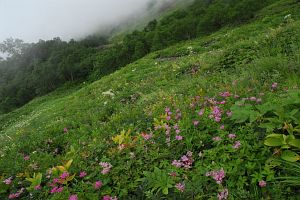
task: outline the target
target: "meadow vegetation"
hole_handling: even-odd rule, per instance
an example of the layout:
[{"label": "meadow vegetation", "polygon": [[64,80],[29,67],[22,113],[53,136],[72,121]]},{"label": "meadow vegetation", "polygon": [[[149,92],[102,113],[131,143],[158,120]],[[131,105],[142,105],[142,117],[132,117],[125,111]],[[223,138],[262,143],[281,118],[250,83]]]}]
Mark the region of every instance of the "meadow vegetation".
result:
[{"label": "meadow vegetation", "polygon": [[[255,8],[245,16],[234,22],[227,19],[217,27],[207,30],[210,34],[200,36],[195,33],[195,39],[178,42],[182,39],[172,41],[165,45],[170,47],[156,51],[148,51],[128,60],[129,64],[113,72],[102,76],[98,81],[82,83],[74,87],[65,87],[41,97],[36,98],[22,107],[0,116],[0,199],[49,199],[54,200],[101,199],[105,200],[128,199],[219,199],[299,199],[300,171],[300,136],[300,4],[293,0],[279,0],[264,6],[258,5],[262,10]],[[213,12],[214,8],[210,8],[206,28],[215,22],[222,22],[223,17]],[[236,3],[236,12],[248,3],[262,1],[228,1]],[[240,13],[230,12],[232,19],[237,19]],[[136,41],[130,39],[126,36],[124,41]],[[215,8],[222,6],[216,3]],[[201,3],[211,1],[195,1]]]}]

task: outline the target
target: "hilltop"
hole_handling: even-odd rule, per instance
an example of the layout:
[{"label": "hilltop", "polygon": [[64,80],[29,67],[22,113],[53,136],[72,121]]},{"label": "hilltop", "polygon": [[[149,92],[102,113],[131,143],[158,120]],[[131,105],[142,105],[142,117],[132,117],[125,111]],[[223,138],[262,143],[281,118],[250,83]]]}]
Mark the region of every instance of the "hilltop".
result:
[{"label": "hilltop", "polygon": [[[166,48],[154,49],[144,55],[137,56],[127,64],[99,77],[97,81],[80,82],[75,88],[66,86],[44,96],[38,97],[21,107],[0,116],[0,198],[39,199],[76,199],[75,195],[80,199],[154,199],[298,199],[299,193],[297,187],[299,183],[299,151],[300,59],[300,4],[293,0],[278,0],[258,11],[251,19],[229,26],[225,25],[206,34],[183,41],[171,41]],[[292,176],[296,179],[282,178]]]}]

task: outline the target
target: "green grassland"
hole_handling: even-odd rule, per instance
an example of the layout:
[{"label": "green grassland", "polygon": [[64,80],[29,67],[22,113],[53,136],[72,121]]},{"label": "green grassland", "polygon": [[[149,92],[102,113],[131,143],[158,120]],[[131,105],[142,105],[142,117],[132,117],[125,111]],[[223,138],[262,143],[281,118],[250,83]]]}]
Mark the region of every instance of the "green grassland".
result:
[{"label": "green grassland", "polygon": [[[0,199],[5,199],[22,188],[26,188],[19,199],[69,199],[70,194],[77,194],[80,199],[99,199],[106,195],[116,196],[120,199],[217,199],[228,188],[228,199],[300,199],[300,194],[295,184],[286,184],[275,178],[282,176],[292,176],[294,173],[282,169],[275,158],[274,147],[269,147],[264,144],[265,137],[270,133],[291,134],[285,131],[284,125],[299,126],[299,122],[300,80],[300,4],[293,0],[282,0],[265,8],[249,23],[238,27],[226,27],[208,36],[179,43],[169,48],[152,53],[137,61],[91,84],[83,84],[72,89],[60,89],[46,96],[39,97],[19,109],[0,116]],[[67,171],[71,177],[62,184],[63,192],[50,193],[52,180],[56,173],[49,174],[49,168],[62,165],[71,159],[73,164],[60,172]],[[279,122],[273,127],[260,126],[276,116],[274,106],[265,112],[259,113],[261,107],[272,105],[285,109],[283,113],[293,111],[293,118],[278,118]],[[176,167],[171,162],[180,158],[189,151],[193,152],[190,168]],[[207,99],[212,97],[216,102],[227,101],[218,105],[223,112],[221,121],[217,122],[209,117],[215,105]],[[216,183],[213,178],[205,175],[209,171],[222,169],[226,172],[221,184]],[[100,162],[109,162],[113,166],[108,174],[101,173]],[[175,127],[176,123],[180,128],[180,133],[172,129],[170,135],[166,134],[165,126]],[[1,182],[13,176],[13,183],[9,186]],[[35,182],[28,179],[40,173],[42,177]],[[101,189],[95,189],[94,184],[97,180],[103,183]],[[179,183],[186,185],[182,193],[175,185]],[[166,107],[171,109],[171,119],[167,120]],[[261,180],[267,181],[265,187],[258,186]],[[79,177],[81,171],[87,172],[87,176],[83,178]],[[235,134],[237,138],[229,139],[227,134]],[[219,93],[229,92],[231,96],[225,97]],[[150,139],[144,139],[144,134],[149,134]],[[300,152],[298,148],[292,149],[294,153]],[[203,116],[197,113],[204,108]],[[232,110],[232,117],[225,115]],[[176,114],[181,113],[181,117],[175,119]],[[34,189],[36,185],[41,185],[41,189]],[[23,160],[26,155],[30,156],[29,160]],[[184,139],[175,139],[176,134]],[[237,107],[240,102],[245,106]],[[168,173],[177,173],[169,177]],[[249,99],[255,97],[254,101]]]}]

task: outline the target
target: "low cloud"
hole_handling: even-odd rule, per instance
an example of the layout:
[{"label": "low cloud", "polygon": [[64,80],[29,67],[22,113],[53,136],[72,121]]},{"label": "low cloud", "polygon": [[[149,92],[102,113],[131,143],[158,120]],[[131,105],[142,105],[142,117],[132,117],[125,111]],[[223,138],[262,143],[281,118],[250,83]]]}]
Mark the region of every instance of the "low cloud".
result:
[{"label": "low cloud", "polygon": [[0,0],[0,41],[2,41],[9,37],[20,38],[27,42],[34,42],[40,39],[51,39],[58,36],[65,40],[68,40],[72,38],[79,38],[121,22],[125,19],[133,15],[139,15],[143,13],[151,3],[155,2],[160,4],[162,2],[169,2],[174,0]]}]

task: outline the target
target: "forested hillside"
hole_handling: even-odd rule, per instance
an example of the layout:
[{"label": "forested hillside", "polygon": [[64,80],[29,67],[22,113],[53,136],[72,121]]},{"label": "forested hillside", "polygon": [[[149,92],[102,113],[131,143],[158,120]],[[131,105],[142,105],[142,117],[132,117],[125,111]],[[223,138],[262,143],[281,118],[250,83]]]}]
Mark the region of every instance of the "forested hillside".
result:
[{"label": "forested hillside", "polygon": [[300,3],[294,0],[250,1],[221,0],[215,1],[195,0],[192,6],[172,12],[160,19],[152,21],[142,30],[137,30],[117,40],[107,37],[97,36],[78,41],[64,42],[57,38],[50,41],[41,41],[35,44],[24,44],[20,41],[10,41],[14,51],[12,57],[1,62],[1,93],[2,111],[7,113],[0,114],[0,199],[103,200],[118,200],[166,199],[183,200],[286,199],[296,200],[300,198],[299,188],[300,180]]},{"label": "forested hillside", "polygon": [[180,41],[188,40],[211,33],[225,26],[232,26],[247,22],[252,19],[260,9],[276,0],[269,0],[264,1],[256,0],[229,0],[211,1],[197,0],[190,6],[184,9],[180,9],[165,16],[158,21],[156,20],[151,21],[143,30],[136,30],[113,43],[108,40],[111,36],[90,36],[81,41],[73,41],[65,42],[58,38],[47,41],[42,40],[34,44],[25,44],[18,40],[7,40],[0,45],[1,49],[13,55],[6,60],[0,61],[0,112],[5,113],[21,106],[33,99],[34,97],[46,94],[67,83],[73,82],[94,81],[140,58],[153,51],[165,48]]}]

